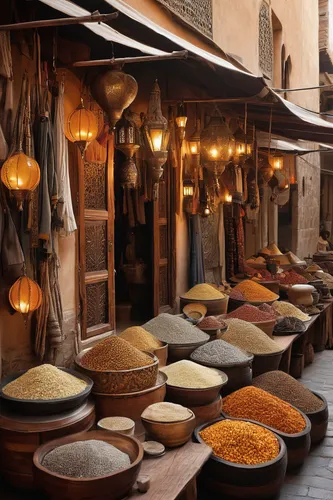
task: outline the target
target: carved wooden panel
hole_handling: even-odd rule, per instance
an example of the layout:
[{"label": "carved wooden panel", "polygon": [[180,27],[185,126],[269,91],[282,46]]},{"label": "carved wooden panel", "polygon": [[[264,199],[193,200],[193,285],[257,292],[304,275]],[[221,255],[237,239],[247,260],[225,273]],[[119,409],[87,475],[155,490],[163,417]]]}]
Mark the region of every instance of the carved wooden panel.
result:
[{"label": "carved wooden panel", "polygon": [[106,221],[85,221],[85,232],[86,254],[86,272],[99,271],[107,269],[107,225]]},{"label": "carved wooden panel", "polygon": [[160,258],[163,259],[167,259],[168,257],[168,233],[167,229],[168,229],[166,225],[161,225],[160,228]]},{"label": "carved wooden panel", "polygon": [[89,162],[85,161],[84,166],[84,189],[85,209],[98,209],[105,210],[107,209],[106,194],[106,167],[105,163],[93,162]]},{"label": "carved wooden panel", "polygon": [[158,200],[159,208],[159,217],[162,218],[166,218],[167,216],[167,184],[163,179],[159,184],[159,196]]},{"label": "carved wooden panel", "polygon": [[259,65],[264,75],[272,80],[273,74],[273,32],[271,20],[271,14],[269,5],[263,0],[260,10],[259,17]]},{"label": "carved wooden panel", "polygon": [[212,21],[213,17],[212,0],[156,0],[169,9],[172,13],[181,18],[182,21],[203,34],[210,38],[213,38],[213,28]]},{"label": "carved wooden panel", "polygon": [[168,305],[169,301],[168,286],[168,267],[166,266],[162,266],[164,267],[160,267],[159,274],[159,289],[160,307]]},{"label": "carved wooden panel", "polygon": [[87,328],[89,328],[99,324],[108,323],[108,293],[107,289],[109,284],[105,281],[106,282],[86,284],[87,310]]}]

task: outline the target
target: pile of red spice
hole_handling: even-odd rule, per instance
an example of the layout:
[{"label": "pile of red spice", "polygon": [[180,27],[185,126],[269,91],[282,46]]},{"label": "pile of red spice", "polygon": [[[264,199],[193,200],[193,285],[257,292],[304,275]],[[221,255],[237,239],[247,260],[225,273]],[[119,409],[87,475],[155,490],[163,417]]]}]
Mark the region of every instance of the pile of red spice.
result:
[{"label": "pile of red spice", "polygon": [[227,327],[226,323],[222,320],[220,320],[217,318],[213,316],[208,316],[203,319],[198,325],[199,328],[204,329],[222,329]]},{"label": "pile of red spice", "polygon": [[232,289],[230,296],[230,298],[237,300],[244,301],[245,299],[242,293],[238,290],[234,288],[235,289]]},{"label": "pile of red spice", "polygon": [[274,312],[267,312],[262,310],[255,306],[249,304],[245,304],[238,308],[231,313],[227,314],[227,318],[235,318],[250,322],[257,322],[273,320],[277,317]]},{"label": "pile of red spice", "polygon": [[277,275],[276,278],[281,284],[288,285],[303,284],[307,284],[308,280],[293,270],[289,270],[291,271],[286,271],[283,273]]},{"label": "pile of red spice", "polygon": [[273,318],[277,316],[275,309],[270,305],[265,303],[258,306],[258,308],[259,310],[270,314],[272,317]]}]

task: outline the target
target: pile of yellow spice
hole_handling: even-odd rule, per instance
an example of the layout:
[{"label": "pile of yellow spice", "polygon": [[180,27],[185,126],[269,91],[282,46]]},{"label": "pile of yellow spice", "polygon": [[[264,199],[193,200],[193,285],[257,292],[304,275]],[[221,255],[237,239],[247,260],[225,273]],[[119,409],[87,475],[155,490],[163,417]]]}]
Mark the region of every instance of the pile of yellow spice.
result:
[{"label": "pile of yellow spice", "polygon": [[204,300],[202,301],[221,299],[225,298],[225,295],[212,285],[205,283],[201,284],[198,284],[193,287],[187,292],[183,296],[184,298],[194,300]]}]

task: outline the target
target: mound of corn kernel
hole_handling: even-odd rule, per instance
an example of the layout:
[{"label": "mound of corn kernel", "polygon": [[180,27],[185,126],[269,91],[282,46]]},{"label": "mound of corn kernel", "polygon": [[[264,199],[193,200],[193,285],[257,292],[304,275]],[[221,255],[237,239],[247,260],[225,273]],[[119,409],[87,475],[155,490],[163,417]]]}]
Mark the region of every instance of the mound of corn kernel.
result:
[{"label": "mound of corn kernel", "polygon": [[252,423],[226,419],[228,420],[222,420],[206,428],[200,432],[200,435],[207,445],[211,447],[215,456],[234,463],[248,465],[255,465],[267,462],[277,457],[280,449],[278,440],[274,433],[258,425]]},{"label": "mound of corn kernel", "polygon": [[111,371],[128,370],[146,366],[151,364],[154,362],[152,358],[143,352],[131,345],[130,343],[123,339],[115,336],[111,336],[93,347],[81,358],[81,366],[94,370],[113,370]]},{"label": "mound of corn kernel", "polygon": [[290,434],[300,433],[306,427],[306,423],[302,415],[288,403],[259,388],[252,386],[248,386],[238,390],[223,399],[223,404],[222,408],[224,413],[231,417],[255,420],[285,433]]}]

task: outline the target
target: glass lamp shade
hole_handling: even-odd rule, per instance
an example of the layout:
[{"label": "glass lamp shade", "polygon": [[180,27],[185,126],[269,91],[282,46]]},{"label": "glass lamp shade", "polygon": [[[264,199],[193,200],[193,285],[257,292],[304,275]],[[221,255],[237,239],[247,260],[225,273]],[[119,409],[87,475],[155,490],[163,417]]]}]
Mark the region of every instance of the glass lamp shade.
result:
[{"label": "glass lamp shade", "polygon": [[185,129],[187,121],[187,117],[185,116],[177,116],[175,119],[176,123],[178,128],[183,128]]},{"label": "glass lamp shade", "polygon": [[193,156],[194,155],[200,154],[200,141],[190,140],[189,143],[190,152]]},{"label": "glass lamp shade", "polygon": [[212,117],[207,127],[203,131],[200,138],[201,150],[201,156],[205,166],[209,166],[209,163],[213,162],[214,163],[219,162],[225,164],[228,162],[233,155],[235,150],[235,140],[229,128],[222,118],[218,117]]},{"label": "glass lamp shade", "polygon": [[183,182],[183,196],[186,197],[193,197],[194,190],[194,186],[192,181],[189,179],[185,179]]},{"label": "glass lamp shade", "polygon": [[161,152],[166,152],[168,148],[169,138],[168,124],[167,119],[163,116],[161,106],[161,92],[157,81],[155,81],[150,95],[148,106],[147,114],[144,120],[143,126],[144,128],[146,138],[152,153]]},{"label": "glass lamp shade", "polygon": [[242,157],[251,156],[252,152],[252,138],[248,134],[246,135],[243,130],[239,127],[234,134],[235,142],[235,156],[237,160],[242,159]]},{"label": "glass lamp shade", "polygon": [[284,158],[281,154],[275,153],[270,159],[270,163],[273,169],[276,170],[282,170],[284,165]]},{"label": "glass lamp shade", "polygon": [[36,282],[24,275],[19,278],[11,287],[9,293],[9,300],[12,307],[17,311],[23,314],[28,314],[34,311],[39,308],[42,302],[42,292],[39,286]]},{"label": "glass lamp shade", "polygon": [[68,122],[69,139],[76,144],[77,144],[82,154],[83,155],[89,143],[96,139],[98,132],[98,124],[95,115],[90,111],[85,108],[81,99],[81,104],[72,113],[69,117]]},{"label": "glass lamp shade", "polygon": [[225,196],[225,203],[232,203],[232,195],[229,193],[228,192]]},{"label": "glass lamp shade", "polygon": [[123,117],[116,125],[115,142],[115,147],[123,152],[127,157],[132,158],[136,151],[140,148],[139,141],[139,135],[138,130],[134,122]]},{"label": "glass lamp shade", "polygon": [[1,179],[5,186],[9,189],[16,199],[20,210],[23,208],[23,202],[29,191],[33,191],[38,185],[40,181],[40,169],[38,163],[32,158],[28,156],[21,151],[9,157],[4,163],[1,169]]}]

